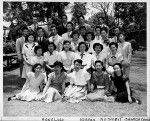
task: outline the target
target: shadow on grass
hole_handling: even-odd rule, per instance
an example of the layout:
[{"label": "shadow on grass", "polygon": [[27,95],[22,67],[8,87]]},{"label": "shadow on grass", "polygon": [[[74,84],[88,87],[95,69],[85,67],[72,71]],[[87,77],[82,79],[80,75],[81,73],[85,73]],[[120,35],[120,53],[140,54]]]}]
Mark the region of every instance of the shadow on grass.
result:
[{"label": "shadow on grass", "polygon": [[19,84],[20,79],[18,75],[10,75],[4,74],[3,81],[3,92],[6,93],[11,93],[16,90],[20,89]]}]

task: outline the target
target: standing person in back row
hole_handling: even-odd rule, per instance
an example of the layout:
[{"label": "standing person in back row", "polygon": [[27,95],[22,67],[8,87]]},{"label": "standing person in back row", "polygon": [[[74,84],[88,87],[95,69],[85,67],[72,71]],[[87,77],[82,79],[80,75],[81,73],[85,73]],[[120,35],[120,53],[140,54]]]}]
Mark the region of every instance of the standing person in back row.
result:
[{"label": "standing person in back row", "polygon": [[22,36],[16,40],[16,48],[19,64],[20,62],[20,77],[22,77],[23,65],[23,57],[22,52],[23,44],[25,43],[25,39],[29,32],[27,27],[23,27],[22,30]]},{"label": "standing person in back row", "polygon": [[57,51],[61,51],[62,50],[62,46],[63,42],[62,41],[62,37],[58,35],[58,27],[57,29],[56,25],[52,25],[51,28],[52,35],[49,39],[49,42],[54,42],[55,46],[56,44],[56,49]]},{"label": "standing person in back row", "polygon": [[125,39],[125,34],[123,33],[119,33],[118,40],[119,38],[119,48],[123,56],[123,62],[122,63],[123,67],[123,71],[124,75],[127,75],[125,76],[129,77],[130,67],[131,62],[132,50],[131,43],[130,42],[126,42]]}]

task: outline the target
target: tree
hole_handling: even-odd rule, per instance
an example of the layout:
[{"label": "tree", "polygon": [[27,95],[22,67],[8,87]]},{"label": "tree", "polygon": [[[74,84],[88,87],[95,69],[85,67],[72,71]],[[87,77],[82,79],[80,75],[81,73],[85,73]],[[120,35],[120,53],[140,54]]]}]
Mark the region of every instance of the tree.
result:
[{"label": "tree", "polygon": [[[111,8],[110,8],[112,4],[112,2],[92,2],[92,7],[97,9],[101,12],[98,13],[102,15],[101,16],[105,18],[105,21],[108,26],[109,24],[109,19],[108,15],[112,16],[113,15],[109,15],[112,14],[112,9],[111,12],[110,11]],[[110,12],[110,14],[108,13]]]},{"label": "tree", "polygon": [[86,7],[86,2],[74,2],[74,4],[72,8],[71,7],[72,18],[72,22],[73,20],[76,24],[78,21],[78,19],[77,18],[82,15],[86,15],[87,12]]},{"label": "tree", "polygon": [[119,2],[115,3],[115,16],[118,21],[119,21],[120,18],[122,20],[124,24],[123,28],[126,30],[128,28],[129,24],[134,23],[138,25],[140,29],[141,28],[146,29],[146,3],[139,2],[133,3],[126,3],[128,2],[122,3],[123,2],[119,3],[117,3]]},{"label": "tree", "polygon": [[[38,20],[44,21],[44,18],[52,15],[57,12],[59,17],[61,17],[65,12],[65,6],[66,6],[70,3],[68,2],[4,2],[3,6],[8,8],[8,3],[11,7],[11,10],[10,8],[12,18],[13,19],[17,17],[17,18],[21,18],[22,20],[27,22],[28,23],[32,22],[30,21],[32,17],[32,16],[36,16],[40,19]],[[23,5],[26,4],[27,6],[27,8],[25,9],[23,9]]]}]

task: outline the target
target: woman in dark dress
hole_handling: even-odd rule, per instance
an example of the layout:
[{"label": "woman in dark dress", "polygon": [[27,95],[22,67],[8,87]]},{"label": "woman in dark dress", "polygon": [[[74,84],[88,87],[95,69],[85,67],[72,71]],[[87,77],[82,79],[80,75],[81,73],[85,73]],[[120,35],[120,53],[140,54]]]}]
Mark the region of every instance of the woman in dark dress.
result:
[{"label": "woman in dark dress", "polygon": [[135,102],[139,104],[141,104],[141,101],[140,100],[135,98],[134,96],[133,98],[133,94],[131,89],[129,85],[129,78],[124,76],[122,70],[122,65],[119,63],[117,63],[113,65],[114,71],[114,72],[111,77],[112,82],[113,81],[115,88],[116,86],[117,91],[115,95],[115,101],[124,103],[127,102],[131,103]]}]

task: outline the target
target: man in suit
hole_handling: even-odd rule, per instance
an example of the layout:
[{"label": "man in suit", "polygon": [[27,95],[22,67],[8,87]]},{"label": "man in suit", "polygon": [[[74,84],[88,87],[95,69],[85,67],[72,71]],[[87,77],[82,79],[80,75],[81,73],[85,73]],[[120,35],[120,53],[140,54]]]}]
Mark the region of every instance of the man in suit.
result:
[{"label": "man in suit", "polygon": [[25,39],[29,32],[28,28],[27,27],[23,27],[22,30],[22,36],[16,40],[16,50],[18,58],[18,60],[20,64],[20,76],[22,79],[23,62],[23,57],[22,52],[23,44],[25,43]]},{"label": "man in suit", "polygon": [[65,15],[62,15],[62,22],[58,27],[58,33],[60,36],[65,33],[67,32],[67,15],[63,14]]},{"label": "man in suit", "polygon": [[36,41],[42,48],[43,53],[47,51],[48,51],[48,39],[46,38],[46,34],[43,28],[42,27],[38,27],[40,28],[37,28],[37,36]]}]

